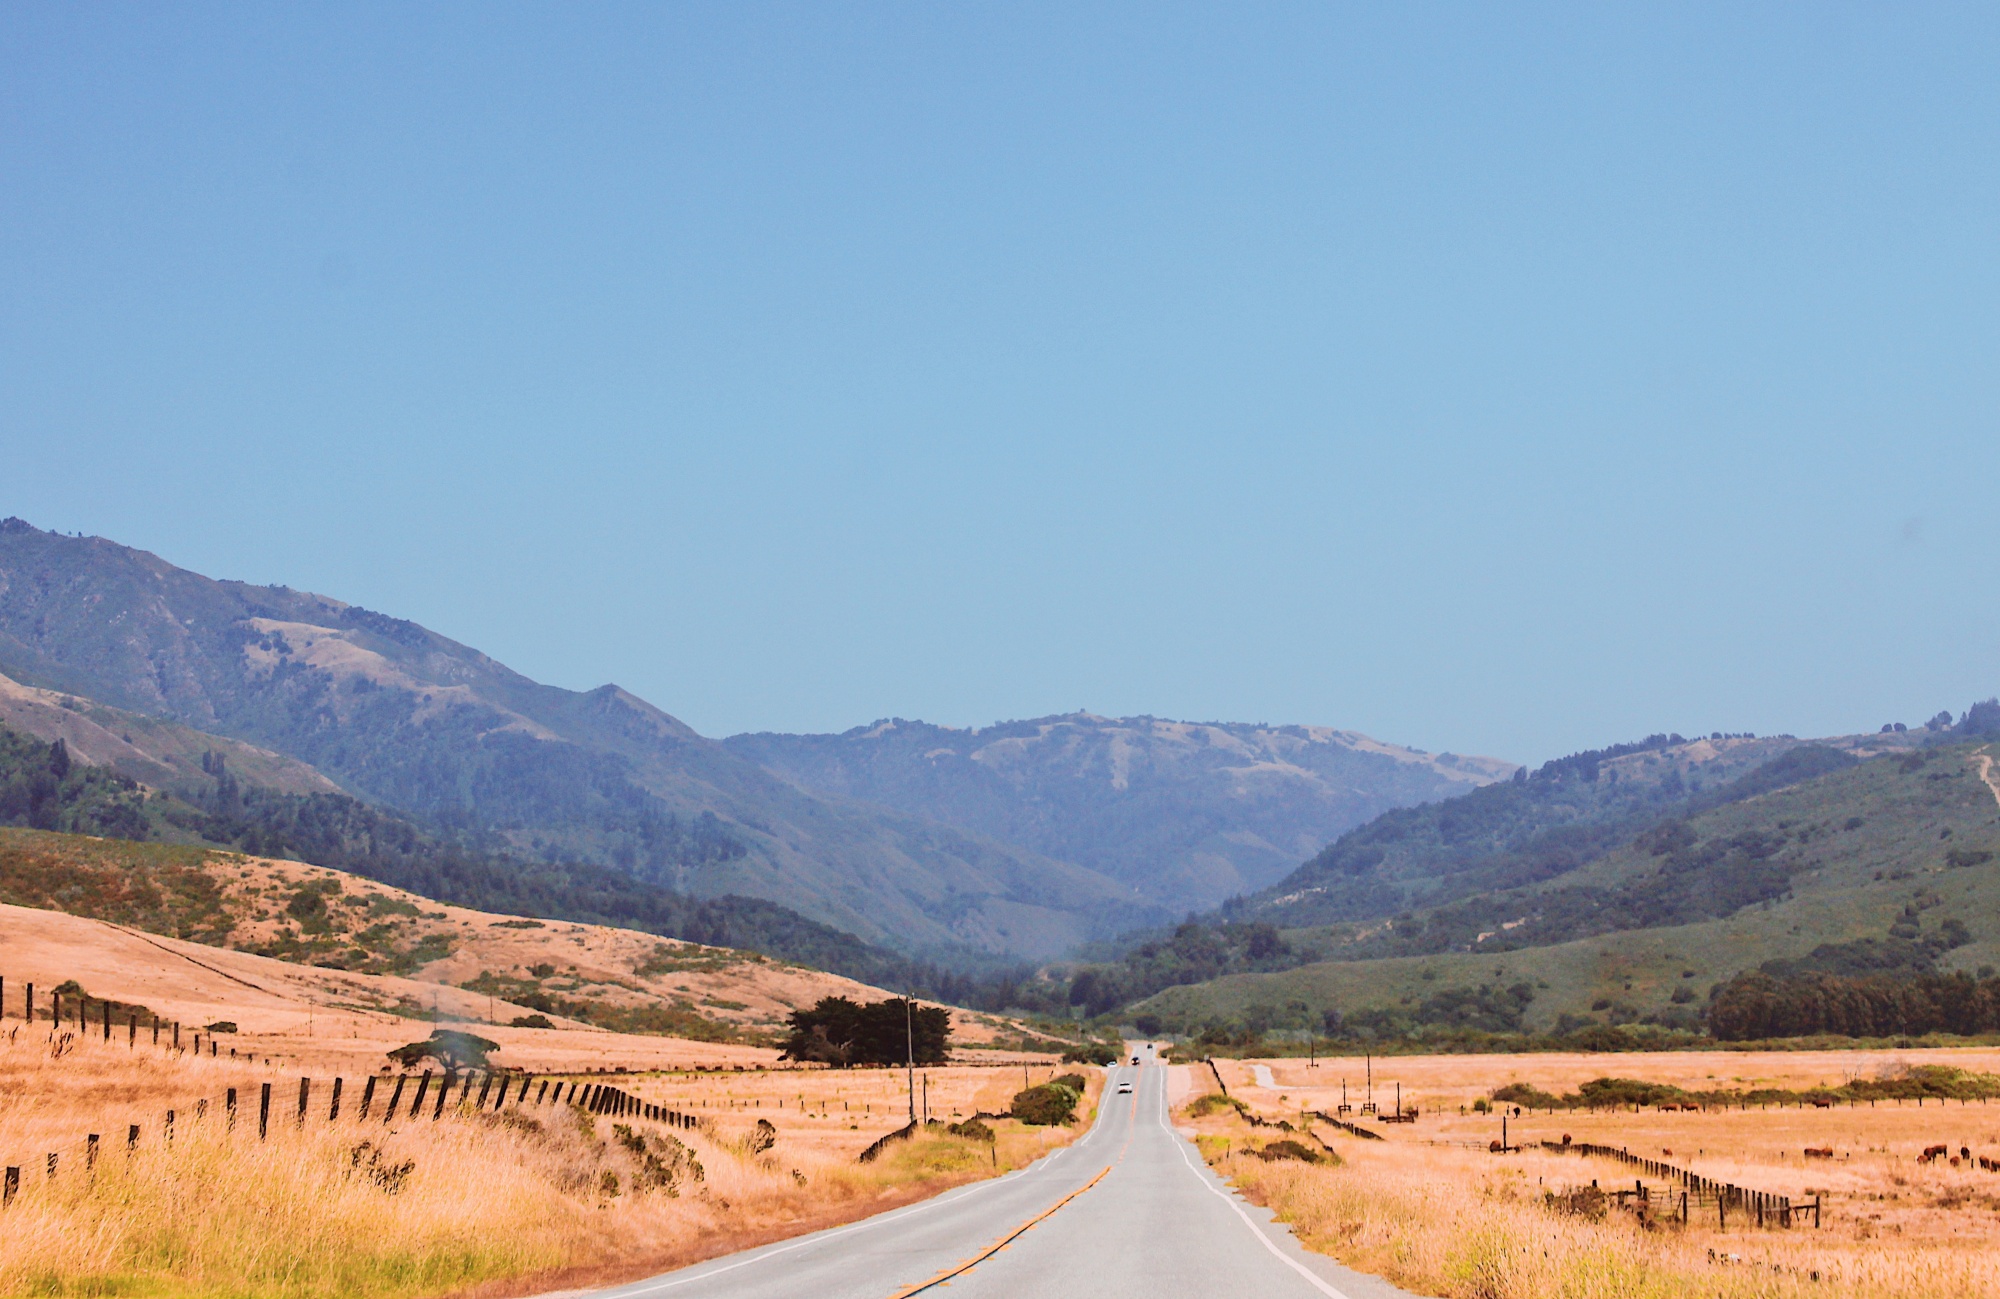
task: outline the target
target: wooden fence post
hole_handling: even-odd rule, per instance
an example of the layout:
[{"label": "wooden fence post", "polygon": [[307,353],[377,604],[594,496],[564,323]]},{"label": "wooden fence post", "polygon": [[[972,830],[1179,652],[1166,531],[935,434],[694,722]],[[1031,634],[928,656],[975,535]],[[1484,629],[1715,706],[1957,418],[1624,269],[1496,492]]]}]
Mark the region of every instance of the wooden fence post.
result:
[{"label": "wooden fence post", "polygon": [[432,1074],[427,1070],[420,1078],[418,1088],[409,1111],[409,1116],[414,1117],[420,1112],[430,1085]]},{"label": "wooden fence post", "polygon": [[172,1043],[173,1049],[177,1051],[181,1049],[181,1025],[179,1021],[174,1021],[173,1026]]},{"label": "wooden fence post", "polygon": [[173,1132],[175,1117],[175,1110],[166,1110],[163,1132],[164,1142],[171,1143],[173,1136]]},{"label": "wooden fence post", "polygon": [[230,1088],[226,1090],[225,1103],[226,1129],[232,1131],[236,1120],[237,1100],[237,1093],[235,1088]]},{"label": "wooden fence post", "polygon": [[47,1180],[53,1180],[56,1176],[58,1164],[58,1154],[50,1151],[46,1156],[46,1176]]},{"label": "wooden fence post", "polygon": [[[473,1108],[483,1110],[493,1084],[493,1074],[489,1071],[484,1074],[481,1089]],[[504,1097],[506,1080],[503,1075],[502,1082],[502,1093]]]},{"label": "wooden fence post", "polygon": [[329,1123],[334,1122],[338,1120],[343,1081],[340,1077],[336,1077],[333,1082],[329,1119]]},{"label": "wooden fence post", "polygon": [[310,1079],[303,1076],[300,1080],[298,1109],[296,1125],[302,1128],[306,1120],[309,1097]]},{"label": "wooden fence post", "polygon": [[19,1191],[20,1171],[19,1166],[7,1166],[4,1171],[4,1182],[0,1182],[0,1207],[9,1206]]},{"label": "wooden fence post", "polygon": [[357,1121],[366,1121],[377,1083],[377,1077],[371,1074],[364,1082],[363,1095],[357,1115]]},{"label": "wooden fence post", "polygon": [[385,1123],[393,1121],[407,1080],[407,1075],[398,1075],[389,1101],[385,1107]]},{"label": "wooden fence post", "polygon": [[447,1070],[443,1076],[432,1116],[433,1121],[440,1119],[444,1110],[454,1079],[453,1071]]},{"label": "wooden fence post", "polygon": [[25,1012],[24,1017],[31,1026],[34,1019],[34,984],[30,981],[26,986]]},{"label": "wooden fence post", "polygon": [[111,1039],[111,1003],[108,999],[102,1003],[102,1029],[103,1041],[108,1043]]},{"label": "wooden fence post", "polygon": [[100,1135],[95,1133],[87,1134],[86,1152],[86,1171],[94,1173],[94,1169],[99,1151]]},{"label": "wooden fence post", "polygon": [[152,1019],[151,1031],[152,1043],[153,1047],[158,1047],[159,1042],[161,1022],[156,1014]]},{"label": "wooden fence post", "polygon": [[271,1095],[271,1084],[267,1082],[261,1085],[260,1102],[259,1133],[260,1140],[267,1138]]},{"label": "wooden fence post", "polygon": [[128,1128],[128,1138],[127,1142],[128,1156],[135,1152],[140,1136],[140,1125],[131,1123]]},{"label": "wooden fence post", "polygon": [[550,1085],[549,1080],[543,1080],[540,1085],[534,1104],[539,1105],[543,1103]]},{"label": "wooden fence post", "polygon": [[136,1029],[137,1017],[135,1011],[128,1018],[128,1050],[136,1047]]}]

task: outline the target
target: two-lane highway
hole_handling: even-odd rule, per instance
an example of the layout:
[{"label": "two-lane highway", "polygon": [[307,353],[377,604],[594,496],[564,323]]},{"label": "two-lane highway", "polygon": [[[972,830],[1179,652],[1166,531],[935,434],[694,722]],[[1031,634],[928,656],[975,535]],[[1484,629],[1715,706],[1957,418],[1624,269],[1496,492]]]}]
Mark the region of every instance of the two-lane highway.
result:
[{"label": "two-lane highway", "polygon": [[[1168,1123],[1166,1074],[1146,1049],[1141,1067],[1122,1065],[1111,1072],[1092,1131],[1029,1168],[870,1219],[709,1262],[604,1292],[604,1299],[903,1299],[919,1294],[985,1297],[1049,1296],[1082,1299],[1154,1299],[1184,1293],[1210,1299],[1343,1299],[1392,1299],[1405,1293],[1305,1251],[1265,1213],[1236,1197]],[[1131,1094],[1117,1093],[1121,1082],[1133,1083]]]}]

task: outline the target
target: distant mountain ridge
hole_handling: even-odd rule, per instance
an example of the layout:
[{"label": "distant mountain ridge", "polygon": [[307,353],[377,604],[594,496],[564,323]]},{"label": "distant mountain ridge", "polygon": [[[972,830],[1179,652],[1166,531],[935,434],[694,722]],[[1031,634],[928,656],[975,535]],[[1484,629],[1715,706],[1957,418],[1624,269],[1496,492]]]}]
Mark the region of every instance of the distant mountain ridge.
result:
[{"label": "distant mountain ridge", "polygon": [[1084,866],[1134,889],[1147,901],[1177,915],[1212,908],[1230,897],[1269,885],[1347,830],[1393,808],[1441,800],[1511,776],[1516,764],[1489,758],[1428,754],[1334,728],[1104,717],[1082,712],[961,730],[898,717],[833,735],[743,734],[723,741],[729,749],[814,792],[876,803]]},{"label": "distant mountain ridge", "polygon": [[694,896],[742,895],[776,900],[861,937],[925,956],[969,952],[1041,957],[1161,916],[1131,889],[1092,872],[917,818],[806,793],[614,685],[580,693],[543,685],[421,626],[312,593],[209,579],[103,538],[64,537],[11,518],[0,522],[0,670],[15,682],[238,740],[307,765],[348,792],[438,825],[500,833],[513,851],[542,860],[600,861]]}]

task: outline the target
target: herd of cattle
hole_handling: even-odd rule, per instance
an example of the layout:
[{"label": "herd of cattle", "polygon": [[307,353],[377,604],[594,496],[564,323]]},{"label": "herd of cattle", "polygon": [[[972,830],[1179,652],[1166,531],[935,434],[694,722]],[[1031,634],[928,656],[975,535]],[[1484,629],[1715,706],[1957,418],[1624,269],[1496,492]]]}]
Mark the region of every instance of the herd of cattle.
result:
[{"label": "herd of cattle", "polygon": [[1918,1164],[1932,1164],[1941,1159],[1946,1159],[1951,1167],[1975,1166],[1984,1171],[2000,1171],[2000,1159],[1982,1155],[1975,1158],[1969,1147],[1962,1147],[1954,1156],[1946,1144],[1928,1146],[1917,1158]]}]

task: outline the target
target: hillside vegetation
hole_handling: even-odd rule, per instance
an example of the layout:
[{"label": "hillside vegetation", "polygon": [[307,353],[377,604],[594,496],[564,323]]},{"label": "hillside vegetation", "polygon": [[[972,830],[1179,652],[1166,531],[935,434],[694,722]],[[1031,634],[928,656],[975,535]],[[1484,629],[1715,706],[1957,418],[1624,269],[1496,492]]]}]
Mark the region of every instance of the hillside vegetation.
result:
[{"label": "hillside vegetation", "polygon": [[775,1041],[791,1009],[829,995],[884,997],[868,986],[745,951],[674,941],[632,930],[508,916],[453,906],[327,868],[177,845],[138,844],[12,829],[0,831],[0,903],[45,909],[324,970],[391,976],[461,988],[513,1005],[515,1018],[536,1011],[559,1023],[718,1041]]},{"label": "hillside vegetation", "polygon": [[[1367,921],[1274,930],[1286,970],[1250,971],[1157,992],[1131,1012],[1149,1023],[1228,1038],[1257,1033],[1334,1034],[1369,1040],[1467,1040],[1485,1033],[1571,1033],[1625,1026],[1694,1033],[1707,1028],[1704,1013],[1738,975],[1756,972],[1756,987],[1800,990],[1809,979],[1820,996],[1862,997],[1869,988],[1839,980],[1885,980],[1903,983],[1958,973],[1966,979],[1932,991],[1974,1008],[1993,994],[1982,989],[2000,953],[2000,801],[1991,742],[1961,730],[1871,746],[1790,746],[1774,761],[1631,818],[1575,868]],[[1767,1007],[1759,1024],[1840,1033],[1840,1023],[1913,1033],[1984,1027],[1974,1012],[1793,1020]],[[1492,865],[1521,862],[1520,842],[1548,845],[1549,835],[1493,835]],[[1283,913],[1282,893],[1251,907],[1250,914]],[[1475,852],[1456,859],[1484,871]],[[1581,822],[1592,836],[1608,822]]]}]

